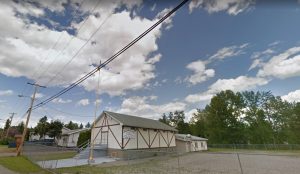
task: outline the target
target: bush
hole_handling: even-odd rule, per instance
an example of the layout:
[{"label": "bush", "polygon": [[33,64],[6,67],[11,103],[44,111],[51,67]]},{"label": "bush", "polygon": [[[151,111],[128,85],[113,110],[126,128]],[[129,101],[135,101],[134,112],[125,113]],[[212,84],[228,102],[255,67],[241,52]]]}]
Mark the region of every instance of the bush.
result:
[{"label": "bush", "polygon": [[86,130],[88,131],[81,132],[78,139],[77,144],[77,146],[79,146],[88,141],[89,139],[90,141],[91,135],[91,130]]},{"label": "bush", "polygon": [[9,143],[10,142],[15,141],[11,138],[4,138],[0,140],[0,145],[8,145]]}]

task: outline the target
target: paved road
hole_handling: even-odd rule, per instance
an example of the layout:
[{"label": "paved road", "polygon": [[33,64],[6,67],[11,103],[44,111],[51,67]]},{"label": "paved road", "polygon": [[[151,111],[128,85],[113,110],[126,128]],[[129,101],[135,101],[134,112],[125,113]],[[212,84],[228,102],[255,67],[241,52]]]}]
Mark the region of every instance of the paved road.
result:
[{"label": "paved road", "polygon": [[[185,155],[177,157],[158,157],[145,162],[145,161],[139,164],[138,165],[136,160],[131,161],[127,162],[122,162],[125,164],[118,164],[125,167],[119,168],[110,167],[108,173],[118,173],[127,174],[138,173],[151,174],[155,173],[172,174],[170,173],[178,174],[176,173],[185,174],[240,174],[242,173],[236,153],[190,153]],[[294,156],[279,155],[261,154],[244,154],[239,155],[243,172],[245,174],[300,174],[300,157]],[[106,165],[100,165],[98,167],[103,167]]]}]

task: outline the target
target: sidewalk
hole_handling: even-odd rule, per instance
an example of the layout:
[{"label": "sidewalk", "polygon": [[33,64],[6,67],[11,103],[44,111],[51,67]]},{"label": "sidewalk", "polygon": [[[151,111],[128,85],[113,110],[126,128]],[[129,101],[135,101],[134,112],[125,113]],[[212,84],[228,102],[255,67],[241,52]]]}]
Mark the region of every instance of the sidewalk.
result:
[{"label": "sidewalk", "polygon": [[[78,166],[85,165],[89,164],[87,159],[77,159],[71,158],[69,159],[54,160],[44,161],[38,161],[37,163],[40,167],[45,168],[51,168],[49,169],[68,167]],[[93,164],[93,165],[116,161],[116,159],[107,157],[101,157],[99,158],[94,158],[95,162],[91,164]]]},{"label": "sidewalk", "polygon": [[0,165],[0,168],[1,174],[17,174],[17,173],[10,170]]}]

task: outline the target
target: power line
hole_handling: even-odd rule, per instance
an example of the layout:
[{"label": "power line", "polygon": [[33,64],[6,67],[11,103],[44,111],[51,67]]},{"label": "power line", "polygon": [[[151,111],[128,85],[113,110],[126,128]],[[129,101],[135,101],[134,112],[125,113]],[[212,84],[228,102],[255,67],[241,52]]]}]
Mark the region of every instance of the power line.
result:
[{"label": "power line", "polygon": [[50,82],[52,82],[56,77],[62,73],[65,68],[69,65],[80,52],[89,42],[102,27],[111,16],[114,13],[112,13],[108,15],[105,19],[92,34],[89,38],[78,50],[72,57],[62,68],[59,72],[54,75],[56,76],[54,76],[47,82],[46,86],[48,86]]},{"label": "power line", "polygon": [[[71,39],[70,39],[60,52],[55,56],[53,60],[48,66],[38,77],[36,81],[38,81],[49,69],[54,63],[57,58],[63,53],[70,44],[75,37],[75,35],[72,35]],[[87,21],[88,17],[88,15],[84,20],[82,24],[79,27],[77,31],[77,32],[80,31]],[[98,0],[93,9],[90,9],[91,11],[92,14],[98,6],[100,1],[101,0]],[[71,19],[73,19],[72,17]]]},{"label": "power line", "polygon": [[145,36],[169,17],[174,13],[186,3],[190,0],[183,0],[182,2],[165,15],[159,20],[145,31],[132,41],[108,59],[102,64],[97,67],[88,73],[78,80],[67,87],[60,91],[56,94],[52,96],[47,99],[36,105],[35,105],[33,109],[35,109],[44,105],[67,92],[78,85],[104,67],[108,64],[115,59],[124,52],[131,47],[137,42]]},{"label": "power line", "polygon": [[[55,111],[61,113],[69,115],[76,117],[94,117],[92,116],[87,116],[89,115],[84,116],[86,115],[81,115],[73,113],[62,111],[53,107],[51,107],[48,105],[47,107],[50,109]],[[45,112],[46,112],[46,111],[44,108]]]},{"label": "power line", "polygon": [[[37,66],[31,76],[34,80],[34,78],[39,71],[42,67],[43,66],[44,66],[46,60],[49,58],[51,50],[53,50],[58,44],[62,37],[64,33],[62,31],[61,33],[52,47],[51,46],[49,50],[48,48],[48,54],[44,57],[42,61],[39,65],[40,66]],[[82,0],[75,11],[77,11],[80,7],[81,6],[82,6],[85,1],[86,0]],[[27,84],[26,87],[22,89],[21,95],[22,94],[29,89]],[[17,109],[18,107],[20,111],[21,109],[21,107],[20,100],[18,100]],[[72,16],[69,20],[70,21],[72,21],[76,15]],[[24,3],[24,7],[29,11],[32,11],[27,7]]]}]

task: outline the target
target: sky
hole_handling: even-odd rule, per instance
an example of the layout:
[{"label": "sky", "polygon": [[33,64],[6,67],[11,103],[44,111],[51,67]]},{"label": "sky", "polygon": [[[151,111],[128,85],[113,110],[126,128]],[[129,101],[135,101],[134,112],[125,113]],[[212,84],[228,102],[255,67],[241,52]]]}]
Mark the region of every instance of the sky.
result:
[{"label": "sky", "polygon": [[[260,91],[269,91],[289,102],[300,102],[300,40],[299,33],[300,1],[280,1],[228,0],[221,1],[213,0],[192,0],[141,40],[100,71],[73,89],[44,106],[33,111],[28,126],[35,126],[39,119],[46,115],[49,120],[59,119],[65,123],[71,121],[85,124],[94,120],[95,112],[97,116],[104,110],[157,119],[164,113],[180,110],[185,111],[187,122],[198,108],[204,108],[216,93],[228,89],[238,92],[247,90]],[[4,125],[5,121],[13,111],[17,113],[12,121],[14,126],[24,120],[34,88],[26,82],[36,83],[48,87],[38,89],[35,104],[42,101],[55,94],[93,69],[95,65],[106,60],[157,21],[180,2],[179,0],[170,1],[134,0],[99,0],[85,1],[81,0],[23,1],[11,1],[5,0],[0,5],[0,120],[0,128]]]}]

